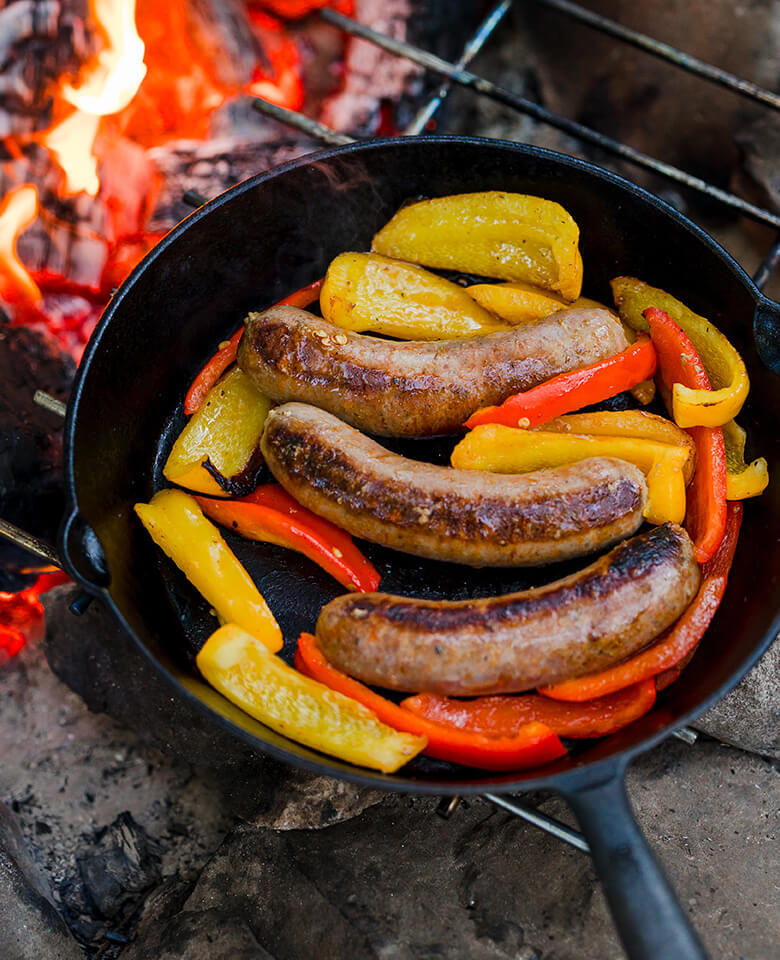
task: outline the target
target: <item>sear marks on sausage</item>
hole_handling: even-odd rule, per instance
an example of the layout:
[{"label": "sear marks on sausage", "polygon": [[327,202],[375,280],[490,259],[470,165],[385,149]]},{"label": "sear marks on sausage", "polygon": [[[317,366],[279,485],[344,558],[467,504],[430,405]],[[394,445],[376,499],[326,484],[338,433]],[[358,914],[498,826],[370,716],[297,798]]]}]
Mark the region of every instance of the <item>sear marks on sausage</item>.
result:
[{"label": "sear marks on sausage", "polygon": [[354,535],[412,555],[476,566],[514,566],[546,564],[603,549],[638,531],[647,494],[643,472],[627,462],[610,458],[592,458],[575,464],[519,475],[498,474],[430,465],[396,455],[332,415],[309,405],[289,403],[270,411],[261,444],[266,463],[276,479],[300,503]]},{"label": "sear marks on sausage", "polygon": [[278,306],[261,313],[249,313],[237,357],[240,368],[251,377],[261,391],[276,402],[301,401],[319,406],[358,428],[375,435],[407,437],[430,436],[458,432],[467,418],[482,406],[499,404],[511,395],[533,387],[561,373],[593,364],[628,347],[620,321],[606,309],[564,309],[540,320],[505,331],[458,340],[400,342],[348,332],[296,307]]},{"label": "sear marks on sausage", "polygon": [[676,524],[665,524],[622,544],[580,572],[539,588],[492,598],[453,602],[427,601],[378,593],[344,595],[323,606],[315,632],[324,655],[335,667],[367,683],[395,690],[462,696],[518,692],[600,671],[625,659],[648,644],[680,616],[695,596],[701,577],[689,536]]}]

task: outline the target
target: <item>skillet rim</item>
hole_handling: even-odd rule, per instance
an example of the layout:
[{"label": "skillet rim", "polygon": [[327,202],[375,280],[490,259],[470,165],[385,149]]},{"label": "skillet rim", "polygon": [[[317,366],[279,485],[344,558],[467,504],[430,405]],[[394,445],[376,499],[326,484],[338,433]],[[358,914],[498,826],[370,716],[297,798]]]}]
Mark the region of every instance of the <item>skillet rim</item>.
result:
[{"label": "skillet rim", "polygon": [[[130,626],[106,587],[92,583],[73,569],[67,569],[76,582],[105,603],[127,635],[174,692],[212,722],[216,721],[223,731],[258,752],[297,768],[364,786],[420,795],[477,795],[487,793],[514,793],[553,788],[564,793],[611,779],[638,756],[658,745],[680,727],[689,723],[732,690],[761,657],[780,632],[780,604],[765,635],[727,680],[689,711],[635,743],[599,760],[588,760],[585,753],[571,770],[545,773],[530,778],[514,779],[516,772],[497,774],[477,770],[482,778],[444,781],[411,779],[398,774],[386,774],[362,768],[322,755],[322,760],[307,757],[260,739],[218,713],[182,684],[175,674],[150,650]],[[85,349],[69,400],[63,434],[63,454],[67,504],[59,539],[61,548],[68,528],[79,514],[75,478],[74,444],[78,412],[85,381],[104,334],[129,290],[180,235],[226,202],[287,172],[344,154],[382,150],[388,146],[404,149],[407,145],[452,143],[498,148],[578,170],[609,183],[650,204],[704,244],[751,294],[756,306],[769,301],[735,259],[705,231],[665,201],[623,177],[593,163],[541,147],[492,138],[447,135],[373,139],[317,150],[252,176],[212,198],[173,227],[134,268],[107,305]],[[70,568],[68,549],[60,549]]]}]

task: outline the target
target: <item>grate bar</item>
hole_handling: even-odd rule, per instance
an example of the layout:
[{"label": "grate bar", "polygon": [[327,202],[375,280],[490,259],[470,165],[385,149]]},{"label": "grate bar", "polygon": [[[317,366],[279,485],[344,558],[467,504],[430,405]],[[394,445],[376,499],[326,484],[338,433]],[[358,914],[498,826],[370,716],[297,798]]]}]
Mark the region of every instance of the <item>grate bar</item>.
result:
[{"label": "grate bar", "polygon": [[[482,48],[511,7],[513,0],[504,0],[497,4],[480,25],[472,37],[467,43],[456,65],[459,69],[466,67]],[[453,82],[448,78],[439,88],[433,96],[418,112],[403,132],[405,136],[412,136],[421,134],[424,130],[450,92]]]},{"label": "grate bar", "polygon": [[44,560],[61,570],[62,562],[53,547],[41,539],[30,534],[13,524],[0,518],[0,537]]},{"label": "grate bar", "polygon": [[672,165],[652,157],[583,125],[555,113],[542,106],[433,54],[391,37],[386,36],[331,9],[326,8],[320,11],[320,16],[327,22],[399,56],[405,57],[423,67],[450,78],[455,83],[475,90],[479,93],[581,140],[719,201],[749,218],[780,229],[780,216],[746,201]]},{"label": "grate bar", "polygon": [[780,236],[768,253],[756,272],[753,278],[755,285],[761,290],[766,284],[775,270],[780,264]]},{"label": "grate bar", "polygon": [[540,4],[668,62],[682,69],[767,106],[780,110],[780,95],[705,62],[674,47],[623,25],[568,0],[535,0]]},{"label": "grate bar", "polygon": [[335,131],[325,125],[298,112],[289,110],[259,98],[255,98],[252,103],[253,108],[262,113],[299,130],[331,146],[337,146],[349,144],[355,142],[355,138]]},{"label": "grate bar", "polygon": [[531,805],[514,800],[508,800],[500,795],[486,793],[482,796],[498,807],[544,830],[557,838],[586,853],[590,853],[590,848],[582,834],[558,820],[541,813]]}]

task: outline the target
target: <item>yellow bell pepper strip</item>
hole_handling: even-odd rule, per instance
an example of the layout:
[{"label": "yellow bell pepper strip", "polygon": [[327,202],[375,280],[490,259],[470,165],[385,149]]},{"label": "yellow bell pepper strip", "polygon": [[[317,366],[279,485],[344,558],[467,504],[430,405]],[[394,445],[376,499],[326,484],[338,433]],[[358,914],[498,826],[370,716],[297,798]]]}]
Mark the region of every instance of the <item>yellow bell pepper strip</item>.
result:
[{"label": "yellow bell pepper strip", "polygon": [[426,745],[425,737],[397,731],[383,723],[366,707],[291,668],[240,627],[231,623],[220,628],[208,639],[196,658],[197,665],[206,680],[229,700],[250,715],[278,733],[304,745],[351,763],[389,773],[394,772],[418,754]]},{"label": "yellow bell pepper strip", "polygon": [[384,722],[396,729],[427,737],[427,744],[423,752],[436,758],[480,769],[503,771],[523,769],[548,763],[564,755],[567,751],[556,734],[545,723],[533,722],[523,725],[510,737],[489,737],[481,734],[462,731],[417,716],[378,694],[362,683],[340,672],[327,661],[318,646],[315,636],[304,633],[299,638],[295,659],[296,669],[333,689],[360,702],[370,709]]},{"label": "yellow bell pepper strip", "polygon": [[[726,496],[727,474],[723,431],[718,427],[695,426],[689,429],[697,448],[696,470],[688,492],[686,526],[694,542],[696,559],[701,564],[712,558],[722,539],[726,521]],[[683,383],[705,392],[709,389],[709,379],[703,364],[690,340],[673,319],[660,309],[652,307],[645,311],[644,316],[650,326],[651,335],[658,354],[660,378],[667,389],[671,389],[673,384]]]},{"label": "yellow bell pepper strip", "polygon": [[329,266],[320,295],[320,305],[324,319],[342,328],[358,332],[370,331],[402,339],[419,340],[454,339],[505,330],[511,327],[477,304],[462,287],[419,266],[372,253],[344,253],[335,258]]},{"label": "yellow bell pepper strip", "polygon": [[727,475],[726,500],[740,500],[760,495],[766,488],[769,482],[767,461],[764,457],[758,458],[748,465],[745,461],[744,456],[746,433],[733,419],[722,427],[725,449]]},{"label": "yellow bell pepper strip", "polygon": [[656,685],[652,677],[608,696],[579,703],[562,702],[536,694],[483,696],[467,701],[431,694],[420,694],[403,700],[400,706],[418,716],[463,730],[490,736],[510,736],[524,724],[535,721],[545,723],[560,736],[575,739],[602,737],[616,732],[645,714],[653,707],[656,697]]},{"label": "yellow bell pepper strip", "polygon": [[175,442],[163,471],[167,480],[191,490],[212,495],[223,495],[227,492],[239,497],[255,488],[263,462],[259,446],[265,420],[271,405],[270,400],[260,393],[250,379],[236,367],[227,373],[210,391],[201,407],[190,419]]},{"label": "yellow bell pepper strip", "polygon": [[194,498],[181,490],[168,489],[157,492],[148,504],[138,503],[133,508],[154,541],[184,573],[188,579],[216,611],[221,621],[235,623],[250,632],[272,652],[279,651],[283,642],[282,633],[266,602],[245,569],[226,544],[219,531],[205,516]]},{"label": "yellow bell pepper strip", "polygon": [[632,437],[685,448],[687,455],[683,468],[683,472],[686,486],[691,482],[695,466],[696,447],[688,432],[678,427],[670,419],[644,411],[632,410],[624,411],[599,411],[571,414],[556,418],[532,430],[537,431],[552,432],[593,436]]},{"label": "yellow bell pepper strip", "polygon": [[373,237],[372,250],[383,255],[428,266],[516,282],[521,281],[558,292],[568,301],[575,301],[580,294],[582,282],[582,262],[578,247],[579,228],[569,213],[560,204],[539,197],[496,191],[489,191],[440,197],[406,205]]},{"label": "yellow bell pepper strip", "polygon": [[507,322],[515,324],[538,320],[562,309],[577,308],[592,308],[611,309],[598,302],[585,297],[579,297],[572,303],[551,292],[524,282],[509,282],[498,284],[476,284],[466,288],[466,292],[483,307]]},{"label": "yellow bell pepper strip", "polygon": [[649,647],[624,662],[604,671],[538,689],[540,694],[558,700],[582,702],[606,696],[654,676],[661,677],[661,683],[666,684],[671,678],[662,676],[691,657],[711,622],[724,595],[740,531],[743,509],[741,502],[728,505],[728,515],[724,537],[713,557],[703,565],[701,583],[697,595],[681,617]]},{"label": "yellow bell pepper strip", "polygon": [[689,338],[702,361],[711,383],[712,390],[693,387],[680,381],[673,388],[673,417],[680,427],[702,426],[711,427],[721,426],[736,416],[744,403],[749,390],[748,374],[742,358],[725,336],[709,321],[695,313],[678,300],[664,291],[631,277],[618,277],[612,281],[613,294],[621,319],[634,329],[646,331],[650,328],[642,314],[649,306],[661,309],[677,323]]},{"label": "yellow bell pepper strip", "polygon": [[682,523],[685,517],[686,504],[684,468],[689,455],[687,447],[624,436],[588,436],[518,429],[495,424],[488,424],[476,428],[457,444],[451,456],[452,466],[458,469],[478,469],[501,473],[522,473],[576,462],[593,457],[613,457],[633,463],[646,473],[648,496],[643,515],[648,522],[658,525],[667,522]]},{"label": "yellow bell pepper strip", "polygon": [[488,406],[477,411],[466,421],[465,426],[470,429],[482,424],[499,423],[509,426],[533,427],[566,413],[600,402],[628,389],[655,374],[657,356],[649,338],[641,337],[625,350],[595,364],[559,375],[527,391],[513,395],[498,406]]},{"label": "yellow bell pepper strip", "polygon": [[[229,340],[221,344],[217,352],[200,371],[191,385],[185,397],[184,406],[184,413],[189,416],[197,412],[207,395],[222,375],[235,360],[238,346],[244,329],[243,324]],[[291,305],[304,308],[317,299],[324,279],[320,279],[302,288],[279,301],[276,305]]]},{"label": "yellow bell pepper strip", "polygon": [[247,539],[271,543],[297,551],[316,563],[348,589],[363,592],[373,592],[379,587],[380,576],[374,567],[355,545],[347,533],[298,504],[277,484],[268,484],[257,488],[252,494],[240,500],[213,499],[202,497],[195,498],[205,514],[221,525]]}]

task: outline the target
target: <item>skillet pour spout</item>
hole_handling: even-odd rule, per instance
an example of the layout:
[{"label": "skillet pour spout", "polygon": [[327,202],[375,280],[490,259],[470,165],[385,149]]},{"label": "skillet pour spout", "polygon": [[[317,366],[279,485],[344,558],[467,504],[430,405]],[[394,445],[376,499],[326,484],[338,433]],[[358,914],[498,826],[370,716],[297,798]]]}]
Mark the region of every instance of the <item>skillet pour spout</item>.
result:
[{"label": "skillet pour spout", "polygon": [[[634,275],[671,292],[718,325],[745,357],[752,391],[738,420],[776,475],[780,475],[780,382],[763,363],[777,368],[780,308],[764,298],[738,265],[700,229],[663,202],[617,176],[585,162],[530,146],[470,138],[422,137],[355,144],[316,153],[250,179],[203,206],[170,232],[133,272],[110,303],[85,352],[67,414],[65,456],[70,512],[59,546],[70,575],[106,602],[173,697],[189,706],[196,724],[215,727],[256,751],[308,770],[372,787],[434,795],[498,793],[537,789],[556,789],[570,801],[588,838],[627,953],[633,958],[699,958],[705,954],[632,819],[621,782],[627,763],[705,710],[739,681],[780,631],[780,597],[774,577],[780,563],[780,484],[746,505],[742,535],[725,598],[697,654],[678,681],[660,695],[654,709],[632,725],[540,769],[499,776],[419,757],[395,775],[376,774],[326,757],[273,732],[244,715],[190,673],[181,651],[197,649],[214,626],[207,607],[156,551],[133,516],[133,503],[148,499],[162,482],[161,468],[172,438],[184,423],[180,404],[193,374],[245,317],[323,275],[330,260],[345,250],[369,249],[372,236],[409,198],[489,190],[528,193],[560,202],[580,225],[588,297],[609,303],[611,278]],[[297,554],[230,541],[276,615],[287,642],[282,655],[290,660],[298,633],[312,630],[321,607],[337,595],[338,586]],[[442,599],[457,599],[496,588],[494,575],[470,571],[460,577],[431,562],[383,556],[383,590]],[[532,585],[516,570],[502,588],[520,589]]]}]

